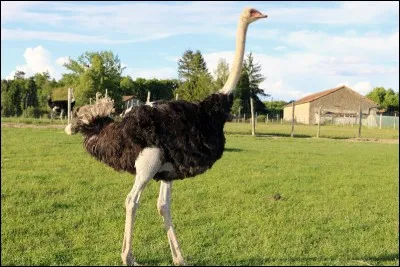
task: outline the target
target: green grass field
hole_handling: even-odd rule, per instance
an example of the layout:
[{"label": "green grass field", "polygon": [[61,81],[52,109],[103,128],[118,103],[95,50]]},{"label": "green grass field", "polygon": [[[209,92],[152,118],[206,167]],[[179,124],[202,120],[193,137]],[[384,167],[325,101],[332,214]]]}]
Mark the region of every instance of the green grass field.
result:
[{"label": "green grass field", "polygon": [[[185,260],[190,265],[319,265],[332,266],[399,265],[399,145],[373,142],[350,142],[342,138],[354,138],[345,130],[321,127],[321,136],[340,139],[290,138],[270,138],[269,133],[286,136],[290,129],[258,127],[259,137],[248,136],[249,128],[235,124],[227,124],[227,144],[223,157],[206,173],[198,177],[175,182],[172,195],[172,216]],[[124,228],[125,212],[124,201],[133,184],[133,177],[125,173],[119,173],[92,158],[84,151],[80,135],[68,136],[60,129],[13,128],[2,126],[1,155],[2,178],[1,185],[1,256],[3,265],[121,265],[120,254]],[[152,181],[144,191],[137,214],[133,242],[133,252],[138,262],[147,265],[172,265],[171,255],[162,221],[156,210],[159,183]],[[398,138],[398,131],[372,131],[370,138]],[[301,134],[315,136],[313,128],[306,128]],[[272,196],[278,193],[283,197],[276,201]]]}]

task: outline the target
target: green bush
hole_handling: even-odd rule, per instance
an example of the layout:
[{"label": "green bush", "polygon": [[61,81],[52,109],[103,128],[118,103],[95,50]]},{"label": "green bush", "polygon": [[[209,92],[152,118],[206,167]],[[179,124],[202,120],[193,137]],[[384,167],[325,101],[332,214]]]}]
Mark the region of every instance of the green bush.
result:
[{"label": "green bush", "polygon": [[265,122],[265,120],[266,116],[264,115],[258,115],[257,118],[257,122]]},{"label": "green bush", "polygon": [[40,108],[36,107],[29,107],[23,111],[23,115],[21,116],[28,118],[39,118],[43,113],[43,112]]}]

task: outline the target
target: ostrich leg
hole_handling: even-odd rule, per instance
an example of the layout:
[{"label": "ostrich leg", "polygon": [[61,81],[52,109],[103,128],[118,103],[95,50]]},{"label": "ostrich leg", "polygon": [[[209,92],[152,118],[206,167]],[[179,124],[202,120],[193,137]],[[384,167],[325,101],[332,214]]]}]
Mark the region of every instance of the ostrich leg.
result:
[{"label": "ostrich leg", "polygon": [[172,255],[173,261],[175,265],[186,265],[181,252],[176,236],[172,221],[170,209],[171,199],[171,195],[172,181],[161,181],[160,190],[157,206],[159,213],[163,218],[165,228],[167,232],[168,239]]},{"label": "ostrich leg", "polygon": [[121,257],[124,264],[130,266],[137,265],[132,254],[132,237],[133,231],[134,219],[139,202],[140,196],[148,182],[149,182],[161,167],[161,153],[160,149],[156,148],[145,148],[139,155],[135,162],[136,172],[136,176],[134,184],[132,189],[128,195],[125,202],[126,212],[126,216],[124,237],[123,241]]}]

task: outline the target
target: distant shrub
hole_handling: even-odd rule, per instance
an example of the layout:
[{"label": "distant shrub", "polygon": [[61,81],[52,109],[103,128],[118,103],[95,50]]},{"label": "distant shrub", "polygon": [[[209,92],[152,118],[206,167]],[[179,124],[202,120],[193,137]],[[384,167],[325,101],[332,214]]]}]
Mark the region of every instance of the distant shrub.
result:
[{"label": "distant shrub", "polygon": [[265,120],[266,116],[264,115],[258,115],[257,118],[257,122],[265,122]]},{"label": "distant shrub", "polygon": [[27,107],[23,112],[22,116],[28,118],[40,118],[38,117],[42,116],[43,112],[40,108],[36,107]]}]

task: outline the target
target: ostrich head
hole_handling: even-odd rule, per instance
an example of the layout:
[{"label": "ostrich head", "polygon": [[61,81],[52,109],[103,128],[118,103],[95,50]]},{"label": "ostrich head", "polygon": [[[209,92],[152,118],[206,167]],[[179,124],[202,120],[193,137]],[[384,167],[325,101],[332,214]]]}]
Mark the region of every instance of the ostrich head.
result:
[{"label": "ostrich head", "polygon": [[101,125],[98,122],[103,120],[109,118],[109,115],[115,111],[114,107],[114,103],[112,99],[108,97],[104,97],[97,100],[94,105],[86,105],[79,108],[75,111],[70,123],[66,126],[65,131],[68,135],[71,135],[80,132],[85,133],[85,131],[90,131]]},{"label": "ostrich head", "polygon": [[222,89],[218,92],[228,95],[233,91],[237,84],[241,74],[243,65],[243,58],[245,49],[246,35],[249,24],[262,18],[267,18],[267,15],[264,14],[253,8],[245,8],[241,14],[238,25],[236,37],[236,50],[233,63],[232,62],[232,67],[228,78]]},{"label": "ostrich head", "polygon": [[261,18],[267,18],[268,16],[264,14],[253,8],[247,7],[249,8],[245,8],[241,14],[240,19],[244,22],[248,24],[249,24]]}]

